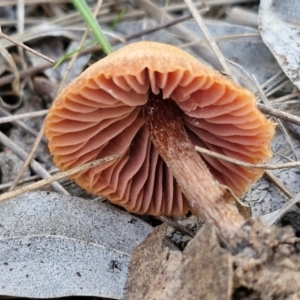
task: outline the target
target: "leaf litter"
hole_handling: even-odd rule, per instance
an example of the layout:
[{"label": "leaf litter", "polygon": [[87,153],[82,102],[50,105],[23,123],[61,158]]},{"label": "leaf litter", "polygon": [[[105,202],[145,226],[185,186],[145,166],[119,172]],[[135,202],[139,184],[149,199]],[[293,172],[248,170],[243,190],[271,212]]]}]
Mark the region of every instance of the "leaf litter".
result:
[{"label": "leaf litter", "polygon": [[[262,24],[263,17],[267,17],[272,4],[276,16],[284,26],[289,26],[292,31],[298,16],[293,9],[284,9],[278,1],[261,1],[260,14],[260,31],[257,27],[258,7],[256,1],[218,1],[206,0],[204,6],[202,1],[195,1],[198,9],[210,9],[203,17],[211,35],[218,45],[237,80],[254,92],[258,92],[257,84],[252,80],[253,74],[269,101],[260,105],[265,113],[272,115],[272,109],[281,120],[285,120],[280,113],[287,113],[291,120],[299,111],[297,89],[293,84],[297,84],[294,78],[290,77],[288,71],[293,69],[287,64],[282,65],[276,54],[283,49],[276,49],[271,53],[260,38],[260,33],[269,48],[273,51],[272,44],[265,39],[262,29],[267,27],[269,36],[273,35],[271,24]],[[130,35],[141,32],[141,36],[135,38],[161,41],[182,47],[222,71],[219,59],[214,56],[194,19],[182,21],[178,24],[147,35],[145,31],[158,25],[174,22],[178,16],[189,13],[187,5],[179,1],[142,1],[135,1],[136,7],[127,1],[103,1],[98,17],[98,20],[106,32],[110,32],[109,39],[115,49],[122,46],[122,41],[130,41]],[[24,1],[25,6],[23,30],[15,31],[13,26],[17,26],[16,11],[21,9],[14,0],[0,2],[2,32],[21,43],[25,43],[40,53],[56,59],[73,50],[66,47],[78,41],[86,28],[78,13],[64,1]],[[285,225],[294,223],[283,215],[288,212],[298,215],[298,208],[291,204],[298,203],[299,184],[299,172],[298,167],[272,171],[275,177],[273,182],[265,176],[247,193],[243,200],[250,205],[254,216],[263,216],[264,221],[271,225],[285,217]],[[1,38],[1,45],[12,57],[17,65],[20,79],[27,82],[20,107],[15,109],[9,98],[4,96],[5,110],[13,115],[24,113],[42,111],[47,108],[53,99],[48,89],[52,90],[52,85],[59,86],[66,71],[66,64],[54,72],[50,64],[32,54],[25,51],[24,55],[29,63],[26,70],[21,68],[22,62],[14,44],[7,40]],[[76,255],[92,253],[96,256],[103,257],[104,253],[80,240],[43,235],[38,226],[34,235],[28,235],[24,232],[18,236],[7,236],[1,239],[0,251],[9,255],[8,249],[14,247],[20,250],[19,257],[30,258],[32,253],[24,251],[24,247],[31,243],[35,247],[45,247],[45,253],[57,250],[63,245],[60,260],[56,261],[54,257],[48,256],[49,261],[60,263],[66,258],[71,258],[65,251],[71,247],[76,250],[72,259],[77,262]],[[36,133],[43,127],[43,117],[32,118],[30,114],[22,120],[28,127],[36,130],[35,134],[29,134],[17,123],[0,124],[0,128],[5,136],[27,152],[22,159],[16,158],[14,146],[10,150],[4,140],[0,141],[1,145],[0,162],[2,178],[0,186],[14,180],[34,143]],[[209,292],[216,291],[220,299],[247,299],[247,293],[254,288],[250,283],[241,281],[248,276],[241,271],[238,284],[233,285],[228,276],[218,280],[217,273],[211,277],[206,274],[195,273],[204,277],[195,278],[189,276],[191,287],[206,283],[204,278],[213,278],[219,287],[203,290]],[[299,132],[297,126],[283,121],[285,127],[293,145],[293,150],[287,144],[286,136],[278,131],[273,143],[274,156],[271,164],[283,163],[295,160],[293,152],[299,155]],[[172,263],[164,261],[162,267],[178,273],[171,275],[175,277],[194,270],[183,262],[191,260],[189,250],[177,251]],[[211,263],[205,269],[210,272],[214,270],[232,272],[230,259],[219,249],[219,254],[212,252]],[[44,143],[37,143],[37,150],[33,155],[44,171],[55,169]],[[100,49],[96,46],[88,46],[80,56],[83,61],[75,66],[75,73],[71,74],[66,82],[70,80],[84,68],[88,61],[97,59],[95,53]],[[248,5],[252,14],[251,28],[244,26],[246,22],[232,20],[233,12],[227,8],[244,10],[243,3]],[[9,85],[16,76],[10,76],[14,70],[5,62],[5,70],[0,77],[0,94],[12,90],[13,86]],[[26,278],[22,278],[24,284],[19,296],[30,297],[51,297],[50,289],[28,289]],[[13,206],[16,200],[23,212],[30,211],[31,207],[29,196],[24,195],[0,204]],[[46,80],[46,92],[34,92],[31,79],[36,80],[38,74]],[[202,237],[207,243],[202,252],[206,255],[211,243],[216,246],[212,233],[205,228]],[[101,294],[102,297],[123,298],[126,279],[123,280],[118,294]],[[117,26],[111,31],[110,27],[121,8],[126,10]],[[70,270],[65,273],[66,282],[72,286],[78,280]],[[21,180],[29,179],[38,172],[33,168],[26,168]],[[153,276],[157,292],[163,280],[156,268]],[[85,295],[75,288],[66,290],[59,295]],[[284,242],[280,241],[275,243],[280,250],[269,255],[267,260],[281,250],[290,247]],[[151,248],[158,251],[161,246],[159,237],[155,237]],[[61,183],[73,194],[79,192],[65,181]],[[101,295],[95,291],[103,289],[103,285],[96,283],[96,289],[88,295]],[[294,249],[285,250],[285,253],[297,252],[298,242],[293,240]],[[2,277],[12,283],[18,278],[15,272],[11,277]],[[53,201],[52,196],[46,195],[45,209]],[[295,264],[285,261],[293,271],[298,272]],[[32,218],[24,217],[28,220],[26,228],[33,227]],[[12,227],[19,230],[23,227],[19,221]],[[1,224],[9,219],[7,215],[3,215],[0,219]],[[216,263],[221,255],[228,263]],[[190,242],[189,249],[200,249],[198,245],[194,245]],[[284,193],[276,187],[281,185],[288,191]],[[38,271],[38,265],[32,264],[32,272]],[[86,281],[82,288],[87,291],[90,287]],[[282,53],[290,60],[291,51]],[[107,283],[108,290],[112,291],[113,283]],[[101,230],[111,234],[112,229],[104,228]],[[175,281],[185,287],[187,292],[188,285],[179,281]],[[0,288],[0,295],[17,295],[12,293],[3,293]],[[268,299],[262,292],[259,296],[263,299]],[[129,288],[134,288],[134,280],[130,277],[132,284]],[[95,8],[95,2],[91,1],[91,9]],[[131,252],[126,263],[126,271],[130,258]],[[260,264],[256,262],[255,274]],[[118,272],[114,263],[110,266]],[[286,5],[294,6],[293,0]],[[171,287],[173,280],[167,280]],[[293,235],[288,231],[283,236],[289,235]],[[55,47],[49,45],[51,39]],[[290,80],[282,73],[282,68]],[[288,201],[287,193],[293,201]],[[82,216],[83,223],[88,218]],[[50,268],[48,274],[54,275]],[[91,195],[82,194],[90,199]],[[86,200],[87,206],[92,203]],[[24,261],[17,266],[23,266]],[[265,273],[266,278],[271,274]],[[123,275],[127,278],[127,271]],[[229,21],[237,23],[232,25]],[[133,257],[132,264],[136,261]],[[6,258],[11,260],[12,256]],[[203,299],[208,296],[204,294]]]}]

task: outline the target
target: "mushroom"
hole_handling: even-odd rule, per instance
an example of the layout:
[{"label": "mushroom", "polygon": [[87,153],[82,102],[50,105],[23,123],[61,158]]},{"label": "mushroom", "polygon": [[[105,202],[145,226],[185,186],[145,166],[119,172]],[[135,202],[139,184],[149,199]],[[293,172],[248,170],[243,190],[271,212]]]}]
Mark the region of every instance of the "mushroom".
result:
[{"label": "mushroom", "polygon": [[190,210],[206,220],[210,220],[226,235],[230,235],[243,223],[243,219],[234,208],[229,198],[219,184],[226,185],[238,196],[243,195],[251,184],[262,176],[263,170],[242,167],[195,152],[194,147],[196,145],[254,164],[267,160],[271,157],[270,142],[274,135],[274,123],[265,118],[256,106],[256,99],[249,91],[239,86],[221,74],[200,63],[196,58],[174,46],[153,42],[137,42],[124,47],[92,65],[62,91],[55,101],[46,119],[46,135],[49,140],[49,148],[56,164],[63,171],[93,160],[118,153],[120,158],[84,172],[71,176],[80,186],[92,193],[106,197],[112,202],[138,214],[164,215],[184,215]]}]

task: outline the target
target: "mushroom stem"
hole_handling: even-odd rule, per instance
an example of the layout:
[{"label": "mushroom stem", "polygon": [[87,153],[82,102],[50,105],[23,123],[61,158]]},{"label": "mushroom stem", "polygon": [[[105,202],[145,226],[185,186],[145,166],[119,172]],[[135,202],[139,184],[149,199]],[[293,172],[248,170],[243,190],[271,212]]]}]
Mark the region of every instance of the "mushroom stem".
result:
[{"label": "mushroom stem", "polygon": [[207,221],[211,221],[219,229],[222,236],[227,238],[237,231],[244,222],[243,218],[231,204],[227,195],[214,179],[210,172],[198,153],[194,150],[194,146],[191,142],[185,130],[180,111],[172,99],[163,99],[162,92],[156,95],[150,91],[148,101],[143,110],[144,115],[150,134],[152,140],[158,151],[168,166],[188,201],[192,209],[193,213]]}]

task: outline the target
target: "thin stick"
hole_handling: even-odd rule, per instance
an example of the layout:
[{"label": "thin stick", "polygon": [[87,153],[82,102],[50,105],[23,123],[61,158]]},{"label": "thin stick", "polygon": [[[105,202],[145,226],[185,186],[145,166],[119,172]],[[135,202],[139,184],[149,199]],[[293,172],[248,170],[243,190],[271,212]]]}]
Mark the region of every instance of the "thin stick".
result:
[{"label": "thin stick", "polygon": [[[20,79],[24,79],[25,77],[34,75],[52,66],[52,63],[49,63],[47,62],[34,67],[30,67],[29,69],[20,71],[19,73],[19,77]],[[13,74],[5,76],[4,76],[0,78],[0,86],[2,86],[10,83],[15,80],[16,76]]]},{"label": "thin stick", "polygon": [[[37,131],[29,126],[23,122],[19,120],[15,120],[17,121],[12,121],[12,123],[21,128],[32,135],[34,137],[36,137],[38,135],[38,131]],[[4,116],[11,117],[12,115],[0,106],[0,114],[3,114]],[[44,136],[42,140],[44,143],[48,143],[47,139]],[[2,120],[1,116],[0,119],[1,120]]]},{"label": "thin stick", "polygon": [[269,226],[273,224],[288,211],[297,203],[300,201],[300,193],[298,193],[278,210],[276,210],[276,211],[259,217],[265,224],[265,225]]},{"label": "thin stick", "polygon": [[278,179],[272,172],[268,171],[265,172],[265,173],[268,178],[273,182],[275,186],[279,189],[290,199],[294,197],[293,193],[287,189],[283,183],[279,180]]},{"label": "thin stick", "polygon": [[182,233],[183,234],[187,235],[191,237],[194,237],[195,235],[192,231],[188,229],[174,220],[168,217],[164,216],[158,216],[156,218],[163,222],[170,227],[171,227],[176,230]]},{"label": "thin stick", "polygon": [[12,122],[23,119],[32,118],[43,116],[47,114],[48,112],[48,110],[43,110],[39,111],[20,114],[7,116],[5,117],[0,117],[0,124]]},{"label": "thin stick", "polygon": [[[296,159],[297,160],[298,160],[298,156],[295,150],[294,144],[293,143],[284,125],[281,120],[275,117],[275,121],[277,122],[278,126],[282,132],[293,153]],[[253,74],[251,77],[256,86],[257,87],[260,98],[262,101],[266,106],[270,106],[269,102],[264,92],[260,86],[255,76]],[[273,118],[274,120],[274,117]]]},{"label": "thin stick", "polygon": [[257,103],[258,108],[263,112],[269,115],[280,118],[281,119],[297,125],[300,126],[300,118],[296,116],[279,110],[274,108],[272,108],[263,104]]},{"label": "thin stick", "polygon": [[59,173],[47,179],[41,180],[32,184],[26,186],[13,191],[8,192],[1,195],[0,196],[0,201],[8,200],[8,199],[19,196],[20,195],[30,191],[35,190],[44,186],[52,183],[53,184],[54,182],[70,176],[82,171],[85,171],[89,169],[110,161],[117,159],[120,155],[113,155],[105,158],[96,160],[74,168],[64,172]]},{"label": "thin stick", "polygon": [[16,45],[23,48],[24,49],[40,57],[53,64],[54,62],[54,60],[50,58],[45,55],[42,54],[18,41],[10,37],[5,34],[0,30],[0,37],[2,37]]},{"label": "thin stick", "polygon": [[[19,182],[19,184],[22,184],[35,181],[41,179],[41,176],[37,175],[33,175],[33,176],[26,177],[21,179]],[[11,182],[8,182],[0,184],[0,191],[9,188],[13,182],[14,181],[9,181]],[[55,168],[48,171],[51,175],[59,172],[59,169]]]},{"label": "thin stick", "polygon": [[22,167],[15,179],[13,184],[12,185],[9,189],[9,191],[13,190],[18,184],[19,181],[24,174],[26,170],[30,164],[33,159],[33,158],[40,143],[44,134],[44,121],[43,124],[35,140],[32,148],[30,152],[26,158]]},{"label": "thin stick", "polygon": [[300,160],[299,162],[295,162],[280,164],[264,164],[266,163],[260,164],[253,164],[245,162],[232,158],[226,156],[209,150],[198,146],[195,146],[195,150],[200,153],[219,159],[232,163],[239,166],[250,168],[264,169],[273,170],[281,169],[292,168],[300,167]]},{"label": "thin stick", "polygon": [[[0,142],[18,156],[20,159],[25,160],[28,155],[27,153],[5,135],[1,132],[0,133]],[[39,175],[43,178],[50,178],[51,176],[38,162],[33,159],[30,165],[33,170]],[[51,185],[55,191],[68,195],[70,194],[58,183],[54,181]]]},{"label": "thin stick", "polygon": [[[45,123],[43,123],[43,125],[35,141],[30,153],[29,154],[24,163],[14,182],[10,188],[9,191],[11,191],[17,186],[19,181],[24,174],[28,166],[33,158],[38,147],[44,135]],[[69,67],[65,73],[64,77],[59,88],[59,92],[61,90],[68,75],[71,67],[74,63],[78,55],[79,54],[75,54],[72,58],[70,62]],[[82,38],[80,46],[81,48],[88,34],[88,30],[86,30],[86,31]],[[95,15],[100,9],[102,1],[98,1],[98,3],[95,10]]]},{"label": "thin stick", "polygon": [[202,32],[210,47],[219,61],[225,73],[229,75],[231,79],[235,80],[233,76],[231,76],[232,72],[232,71],[226,60],[219,47],[211,35],[201,16],[197,10],[197,9],[194,4],[191,0],[184,0],[187,6],[194,18],[198,26]]},{"label": "thin stick", "polygon": [[[58,90],[58,94],[61,91],[64,85],[75,62],[80,54],[79,52],[76,52],[72,57],[67,68],[65,72],[61,83]],[[83,47],[86,39],[88,37],[89,33],[89,29],[86,29],[81,39],[80,43],[78,47],[79,49]],[[102,1],[98,1],[97,4],[97,5],[93,14],[93,16],[96,16],[100,9],[102,4]],[[84,4],[83,6],[86,6],[86,4],[83,0]],[[107,41],[105,37],[105,41]],[[77,1],[76,2],[77,4]],[[110,45],[109,46],[110,48]]]}]

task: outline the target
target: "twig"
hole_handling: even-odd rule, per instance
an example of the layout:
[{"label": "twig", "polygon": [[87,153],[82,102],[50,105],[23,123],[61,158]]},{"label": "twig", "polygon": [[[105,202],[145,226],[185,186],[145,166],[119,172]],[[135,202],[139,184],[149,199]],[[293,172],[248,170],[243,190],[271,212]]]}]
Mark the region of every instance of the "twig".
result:
[{"label": "twig", "polygon": [[59,173],[47,179],[41,180],[35,183],[31,184],[10,192],[5,193],[1,195],[0,196],[0,201],[2,201],[7,200],[11,198],[16,197],[22,194],[30,191],[35,190],[49,184],[54,184],[56,180],[57,181],[75,174],[79,172],[88,170],[89,169],[97,166],[106,162],[108,162],[116,159],[120,156],[118,155],[113,155],[105,158],[96,160],[85,164],[81,166],[78,166],[67,171]]},{"label": "twig", "polygon": [[[58,94],[61,91],[73,66],[77,58],[80,54],[79,52],[76,52],[72,57],[70,61],[66,71],[65,72],[61,83],[58,90]],[[79,49],[83,47],[86,39],[88,37],[89,33],[89,29],[86,29],[81,39],[80,43],[78,47]],[[102,3],[102,1],[98,1],[94,12],[93,15],[96,16],[101,7]],[[84,1],[85,5],[87,4]]]},{"label": "twig", "polygon": [[273,224],[284,214],[292,208],[296,203],[300,202],[300,193],[298,193],[278,210],[274,212],[261,216],[260,217],[261,221],[262,219],[264,223],[269,226]]},{"label": "twig", "polygon": [[215,55],[218,59],[222,67],[224,72],[234,80],[235,80],[233,76],[231,75],[232,71],[226,60],[219,47],[215,41],[212,37],[209,31],[197,9],[194,4],[191,0],[184,0],[187,6],[194,18],[198,26],[202,32],[210,47]]},{"label": "twig", "polygon": [[[275,121],[276,121],[286,140],[290,147],[296,159],[297,160],[298,160],[298,156],[295,150],[295,148],[291,139],[284,125],[281,120],[275,117]],[[265,105],[270,106],[269,103],[269,102],[265,94],[261,88],[258,82],[255,77],[255,76],[251,75],[253,76],[251,77],[256,86],[257,87],[260,98]]]},{"label": "twig", "polygon": [[30,152],[24,161],[24,162],[21,169],[15,179],[13,184],[12,185],[9,189],[9,191],[13,190],[18,184],[19,181],[24,174],[27,168],[30,164],[40,143],[44,134],[44,121],[43,124],[36,138],[32,148]]},{"label": "twig", "polygon": [[[36,137],[38,135],[38,131],[30,127],[23,122],[19,120],[14,120],[16,121],[12,121],[12,123],[21,128],[29,133],[33,136]],[[0,115],[2,114],[9,118],[9,120],[12,116],[12,115],[0,106]],[[44,143],[48,143],[47,139],[44,137],[43,136],[42,140]],[[0,123],[1,125],[1,121],[6,117],[0,117]]]},{"label": "twig", "polygon": [[272,108],[263,104],[257,103],[258,108],[263,112],[269,115],[280,118],[281,119],[297,125],[300,126],[300,118],[296,116],[279,110],[274,108]]},{"label": "twig", "polygon": [[249,168],[253,168],[271,170],[283,169],[300,167],[300,161],[298,162],[293,162],[281,164],[265,164],[267,163],[259,164],[253,164],[245,162],[232,158],[226,156],[209,150],[198,146],[195,146],[195,150],[200,153],[219,159],[226,161],[227,161],[236,165]]},{"label": "twig", "polygon": [[[33,175],[33,176],[26,177],[21,179],[19,182],[19,184],[22,184],[34,181],[41,179],[41,176],[37,175]],[[0,191],[9,188],[13,182],[14,181],[9,181],[11,182],[8,182],[0,184]],[[51,175],[60,171],[56,168],[49,171],[48,171]]]},{"label": "twig", "polygon": [[[33,158],[38,147],[41,141],[44,134],[45,124],[44,122],[43,124],[38,135],[30,152],[23,165],[14,182],[10,188],[9,191],[11,191],[17,186],[19,181],[25,172],[28,166]],[[65,73],[64,77],[60,85],[59,90],[60,91],[61,90],[68,75],[71,67],[74,63],[78,55],[78,53],[76,53],[72,58],[70,62],[69,67]],[[87,36],[89,31],[87,29],[86,31],[79,46],[80,47],[82,47]],[[95,13],[96,15],[100,8],[101,7],[102,1],[98,1],[98,3]]]},{"label": "twig", "polygon": [[[20,79],[23,79],[28,76],[31,76],[40,72],[52,66],[52,63],[44,63],[34,67],[31,67],[27,70],[20,71],[18,74]],[[1,79],[0,77],[0,86],[2,86],[11,83],[17,77],[13,74],[5,76],[4,75]]]},{"label": "twig", "polygon": [[24,49],[40,57],[53,64],[54,62],[54,60],[31,48],[10,37],[5,34],[0,30],[0,37],[2,37],[16,45],[23,48]]},{"label": "twig", "polygon": [[[174,19],[164,10],[159,7],[149,0],[131,0],[134,4],[141,8],[151,17],[158,22],[169,22]],[[192,46],[191,49],[208,63],[212,65],[213,67],[218,68],[220,67],[220,64],[216,58],[211,52],[209,48],[204,45],[200,44],[201,45]],[[186,41],[190,42],[194,42],[200,39],[183,25],[180,24],[171,28],[169,31],[179,36]]]},{"label": "twig", "polygon": [[160,220],[169,226],[182,233],[191,237],[193,237],[196,235],[193,232],[188,229],[177,222],[168,217],[164,216],[159,216],[156,218]]},{"label": "twig", "polygon": [[40,111],[32,112],[20,114],[7,116],[5,117],[0,117],[0,124],[12,122],[23,119],[32,118],[43,116],[47,114],[48,110],[42,110]]},{"label": "twig", "polygon": [[269,171],[265,171],[266,176],[272,181],[277,188],[278,188],[290,199],[294,197],[293,193],[286,188],[284,184],[280,181],[278,179],[273,173]]},{"label": "twig", "polygon": [[[0,133],[0,142],[18,156],[20,159],[25,160],[28,155],[27,153],[5,135],[1,132]],[[33,170],[43,178],[50,178],[51,176],[37,161],[33,160],[32,160],[30,165]],[[55,191],[68,195],[70,194],[58,183],[54,181],[51,185]]]}]

